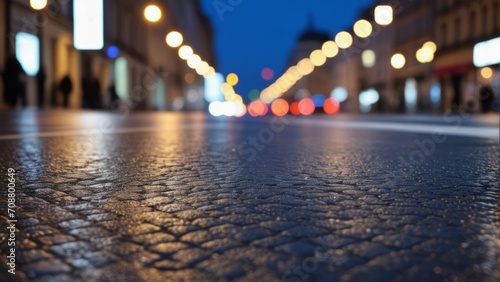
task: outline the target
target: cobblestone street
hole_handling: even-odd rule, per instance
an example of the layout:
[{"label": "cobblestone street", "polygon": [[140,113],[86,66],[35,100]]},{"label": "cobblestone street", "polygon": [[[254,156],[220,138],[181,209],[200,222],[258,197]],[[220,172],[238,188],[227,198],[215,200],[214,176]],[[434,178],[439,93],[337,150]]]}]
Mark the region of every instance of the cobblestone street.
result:
[{"label": "cobblestone street", "polygon": [[[388,116],[361,120],[347,116],[337,116],[335,122],[322,117],[271,119],[213,119],[201,114],[135,114],[123,120],[110,114],[57,112],[48,114],[27,111],[22,113],[1,114],[6,128],[0,131],[2,186],[7,187],[7,169],[16,169],[16,275],[7,273],[8,233],[2,227],[0,281],[421,281],[499,281],[499,138],[452,135],[431,146],[431,134],[412,132],[324,126],[328,122],[398,123],[409,126],[416,123],[438,128],[451,127],[439,117],[429,117],[425,120]],[[498,129],[498,116],[464,120],[456,132],[465,132],[470,128]],[[8,222],[6,192],[0,208],[2,222]],[[91,131],[104,123],[111,125],[104,131]]]}]

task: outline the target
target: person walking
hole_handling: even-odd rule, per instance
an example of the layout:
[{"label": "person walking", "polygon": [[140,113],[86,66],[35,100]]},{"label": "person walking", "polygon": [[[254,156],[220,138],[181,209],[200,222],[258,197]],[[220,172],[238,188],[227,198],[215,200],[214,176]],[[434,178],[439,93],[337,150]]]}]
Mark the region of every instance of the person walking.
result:
[{"label": "person walking", "polygon": [[63,96],[63,104],[64,108],[68,108],[69,106],[69,96],[73,88],[72,82],[70,77],[71,76],[67,75],[61,80],[61,82],[59,86],[59,90],[62,92]]}]

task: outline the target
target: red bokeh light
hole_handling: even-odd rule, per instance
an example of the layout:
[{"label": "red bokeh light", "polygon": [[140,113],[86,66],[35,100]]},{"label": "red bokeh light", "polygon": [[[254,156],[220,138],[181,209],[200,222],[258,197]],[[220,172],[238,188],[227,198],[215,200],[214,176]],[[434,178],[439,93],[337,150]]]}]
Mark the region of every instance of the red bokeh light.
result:
[{"label": "red bokeh light", "polygon": [[271,110],[273,114],[279,117],[285,116],[289,111],[289,106],[287,102],[283,99],[276,99],[271,105]]},{"label": "red bokeh light", "polygon": [[248,113],[253,117],[263,116],[267,114],[268,110],[268,106],[266,104],[259,100],[257,100],[253,102],[248,106]]},{"label": "red bokeh light", "polygon": [[328,115],[333,115],[338,113],[340,109],[340,105],[338,101],[336,99],[332,98],[327,98],[324,104],[324,109],[325,113],[330,114]]},{"label": "red bokeh light", "polygon": [[314,101],[310,98],[305,98],[299,102],[299,110],[302,115],[306,115],[307,116],[313,114],[315,110],[315,106]]},{"label": "red bokeh light", "polygon": [[299,104],[299,102],[293,102],[290,106],[290,111],[293,115],[297,116],[300,115]]},{"label": "red bokeh light", "polygon": [[264,80],[269,81],[273,79],[274,75],[274,73],[272,69],[268,68],[264,68],[261,72],[261,75]]}]

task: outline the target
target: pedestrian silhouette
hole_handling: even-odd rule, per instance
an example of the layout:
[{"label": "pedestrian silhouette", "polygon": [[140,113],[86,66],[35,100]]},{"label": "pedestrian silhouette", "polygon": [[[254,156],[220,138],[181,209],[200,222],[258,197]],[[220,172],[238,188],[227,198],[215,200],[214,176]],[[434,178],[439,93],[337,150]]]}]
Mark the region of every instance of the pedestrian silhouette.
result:
[{"label": "pedestrian silhouette", "polygon": [[486,86],[483,86],[480,91],[480,97],[481,107],[481,111],[484,113],[486,113],[492,110],[492,106],[494,101],[494,95],[493,91],[490,87]]},{"label": "pedestrian silhouette", "polygon": [[62,92],[63,96],[63,104],[64,108],[68,108],[69,106],[69,96],[73,88],[72,82],[70,77],[71,76],[67,75],[61,80],[59,87],[59,90]]},{"label": "pedestrian silhouette", "polygon": [[46,74],[43,66],[41,66],[36,76],[37,81],[38,107],[40,109],[44,107],[45,92],[45,88]]},{"label": "pedestrian silhouette", "polygon": [[15,55],[11,54],[7,60],[5,70],[3,75],[4,77],[4,95],[5,103],[13,108],[17,105],[18,98],[24,107],[27,103],[25,90],[26,74],[20,63],[17,59]]},{"label": "pedestrian silhouette", "polygon": [[83,78],[82,83],[83,95],[84,101],[84,105],[86,108],[93,109],[101,109],[102,107],[100,89],[100,83],[98,79],[94,76],[87,76]]},{"label": "pedestrian silhouette", "polygon": [[119,99],[118,95],[116,91],[116,87],[113,83],[109,88],[108,90],[110,101],[110,105],[109,107],[111,110],[116,109],[114,108],[118,106],[117,102],[118,104]]}]

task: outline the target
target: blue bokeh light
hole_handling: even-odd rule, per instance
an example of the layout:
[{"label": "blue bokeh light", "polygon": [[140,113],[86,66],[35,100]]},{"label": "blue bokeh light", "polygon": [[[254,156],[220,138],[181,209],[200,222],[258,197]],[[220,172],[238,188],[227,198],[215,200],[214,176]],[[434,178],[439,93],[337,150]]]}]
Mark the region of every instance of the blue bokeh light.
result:
[{"label": "blue bokeh light", "polygon": [[118,47],[114,45],[111,45],[107,48],[106,53],[109,58],[114,59],[118,57],[120,53],[120,51]]}]

